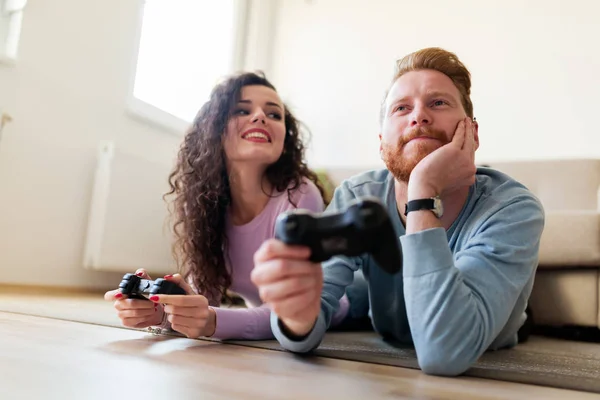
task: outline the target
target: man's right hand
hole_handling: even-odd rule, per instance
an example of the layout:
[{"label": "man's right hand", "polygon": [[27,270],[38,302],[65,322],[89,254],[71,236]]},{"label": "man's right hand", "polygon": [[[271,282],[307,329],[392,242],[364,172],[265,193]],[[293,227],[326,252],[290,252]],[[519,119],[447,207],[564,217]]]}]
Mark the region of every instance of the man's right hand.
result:
[{"label": "man's right hand", "polygon": [[294,336],[304,336],[311,331],[319,315],[321,308],[321,295],[323,284],[323,272],[320,264],[316,264],[309,261],[310,249],[302,246],[290,246],[276,239],[269,239],[263,243],[254,256],[255,267],[251,275],[252,282],[257,286],[261,298],[279,318],[288,331]]}]

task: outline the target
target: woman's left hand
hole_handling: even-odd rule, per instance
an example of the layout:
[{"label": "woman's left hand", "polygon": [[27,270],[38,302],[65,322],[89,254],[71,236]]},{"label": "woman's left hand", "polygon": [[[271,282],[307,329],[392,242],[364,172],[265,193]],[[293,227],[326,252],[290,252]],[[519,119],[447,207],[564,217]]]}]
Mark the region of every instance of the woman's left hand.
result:
[{"label": "woman's left hand", "polygon": [[149,298],[152,302],[163,304],[165,312],[173,330],[181,333],[189,338],[207,337],[213,335],[215,330],[216,315],[215,312],[209,305],[208,299],[204,296],[196,294],[189,285],[179,274],[165,276],[165,279],[177,284],[187,292],[187,295],[163,295],[165,294],[154,295]]}]

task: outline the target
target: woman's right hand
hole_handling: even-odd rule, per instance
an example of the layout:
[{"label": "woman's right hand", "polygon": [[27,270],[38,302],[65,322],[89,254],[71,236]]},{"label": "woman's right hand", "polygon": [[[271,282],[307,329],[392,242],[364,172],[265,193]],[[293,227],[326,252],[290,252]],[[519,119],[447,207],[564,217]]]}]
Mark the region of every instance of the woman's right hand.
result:
[{"label": "woman's right hand", "polygon": [[[130,299],[123,295],[119,288],[105,293],[104,298],[108,301],[114,301],[114,308],[116,309],[118,318],[120,319],[123,326],[133,328],[143,328],[151,326],[157,326],[161,324],[163,320],[164,312],[162,305],[153,302],[148,300]],[[138,269],[135,274],[144,279],[151,279],[144,269]]]}]

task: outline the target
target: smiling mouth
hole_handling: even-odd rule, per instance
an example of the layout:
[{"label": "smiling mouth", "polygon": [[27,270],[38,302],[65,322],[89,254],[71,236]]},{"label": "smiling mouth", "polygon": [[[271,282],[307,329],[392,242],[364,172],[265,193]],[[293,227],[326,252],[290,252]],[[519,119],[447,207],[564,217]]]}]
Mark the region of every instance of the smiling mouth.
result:
[{"label": "smiling mouth", "polygon": [[246,140],[254,142],[269,143],[272,141],[270,136],[267,131],[261,130],[252,130],[245,132],[241,137]]}]

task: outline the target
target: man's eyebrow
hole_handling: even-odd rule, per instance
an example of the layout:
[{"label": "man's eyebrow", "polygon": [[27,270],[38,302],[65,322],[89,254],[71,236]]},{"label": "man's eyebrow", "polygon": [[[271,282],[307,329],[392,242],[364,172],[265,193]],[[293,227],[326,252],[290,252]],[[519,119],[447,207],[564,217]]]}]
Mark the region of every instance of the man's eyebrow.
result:
[{"label": "man's eyebrow", "polygon": [[[273,106],[281,109],[281,106],[279,104],[272,102],[267,102],[266,105],[271,106]],[[252,104],[252,101],[250,100],[240,100],[239,103],[250,104]]]},{"label": "man's eyebrow", "polygon": [[432,91],[427,93],[427,95],[430,97],[442,97],[449,98],[455,100],[456,100],[455,96],[453,96],[450,92],[440,91]]}]

